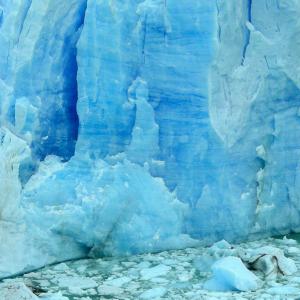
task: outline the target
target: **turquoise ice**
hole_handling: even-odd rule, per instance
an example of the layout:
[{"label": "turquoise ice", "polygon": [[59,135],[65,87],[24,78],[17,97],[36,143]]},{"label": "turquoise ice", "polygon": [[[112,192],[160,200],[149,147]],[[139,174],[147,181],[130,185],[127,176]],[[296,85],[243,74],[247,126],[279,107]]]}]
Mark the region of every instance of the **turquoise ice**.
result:
[{"label": "turquoise ice", "polygon": [[300,3],[296,0],[124,0],[0,0],[0,175],[0,277],[7,276],[54,262],[77,257],[133,254],[208,244],[221,239],[236,241],[296,231],[300,228],[299,174],[300,108],[300,25],[299,21]]}]

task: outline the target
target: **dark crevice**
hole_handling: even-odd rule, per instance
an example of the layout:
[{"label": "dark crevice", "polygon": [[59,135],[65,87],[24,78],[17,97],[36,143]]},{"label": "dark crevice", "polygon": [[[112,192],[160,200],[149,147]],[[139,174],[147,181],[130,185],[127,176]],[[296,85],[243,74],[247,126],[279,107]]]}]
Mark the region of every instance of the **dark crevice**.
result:
[{"label": "dark crevice", "polygon": [[25,9],[22,10],[21,20],[20,21],[20,25],[18,31],[16,44],[17,43],[18,45],[19,41],[19,40],[23,30],[24,24],[30,9],[32,1],[31,0],[27,0],[27,3],[25,0],[24,3]]},{"label": "dark crevice", "polygon": [[[87,4],[87,0],[84,0],[76,12],[76,20],[73,26],[71,33],[67,33],[64,37],[62,50],[60,59],[65,62],[58,74],[64,83],[62,87],[60,86],[59,90],[55,90],[55,86],[47,86],[47,84],[41,85],[42,89],[35,91],[35,95],[42,99],[42,103],[37,107],[38,113],[39,124],[38,128],[32,127],[33,140],[31,144],[32,154],[32,158],[22,162],[19,169],[19,177],[23,187],[36,171],[39,161],[43,161],[48,155],[55,155],[61,157],[61,161],[67,161],[74,155],[76,143],[78,138],[79,118],[77,112],[78,89],[77,74],[78,70],[77,57],[77,44],[84,21]],[[39,67],[42,73],[44,66],[44,61],[48,63],[43,57],[48,52],[41,52],[41,56],[37,55],[34,59],[37,66],[40,61]],[[36,77],[40,75],[28,68],[28,72],[31,71],[28,75],[29,80],[37,80]],[[44,51],[51,47],[56,47],[55,41],[56,37],[52,35],[53,41],[47,44]],[[57,73],[50,73],[39,80],[47,82],[48,78]],[[14,109],[15,105],[11,105],[11,112],[14,120],[15,111]],[[22,90],[22,94],[26,97],[27,91],[30,98],[30,91]],[[57,72],[54,60],[53,65],[54,72]],[[21,137],[24,132],[20,132]],[[41,39],[46,38],[42,35]]]},{"label": "dark crevice", "polygon": [[2,26],[3,20],[3,9],[0,5],[0,28]]},{"label": "dark crevice", "polygon": [[252,10],[251,12],[252,8],[252,0],[248,0],[248,6],[247,4],[248,8],[248,20],[251,24],[252,20],[252,14],[251,16]]},{"label": "dark crevice", "polygon": [[[217,23],[218,25],[218,32],[217,37],[218,35],[218,40],[220,43],[221,39],[221,35],[222,31],[221,26],[219,21],[219,19]],[[220,9],[218,1],[216,1],[217,17],[218,19],[220,14]]]},{"label": "dark crevice", "polygon": [[[64,68],[62,74],[65,81],[62,93],[60,91],[60,96],[62,99],[62,109],[59,107],[55,108],[55,104],[54,102],[53,113],[50,117],[47,125],[43,126],[43,132],[41,132],[41,139],[37,141],[36,145],[33,145],[34,151],[37,157],[42,160],[48,155],[54,154],[62,157],[62,161],[67,161],[74,155],[76,142],[78,137],[79,118],[77,112],[78,89],[77,74],[78,70],[77,59],[77,43],[80,36],[81,29],[84,23],[85,14],[87,6],[87,1],[84,1],[78,12],[79,17],[74,29],[73,34],[65,37],[63,50],[62,53],[66,56]],[[43,121],[48,119],[47,118],[42,112],[39,118]],[[47,102],[47,97],[55,96],[55,91],[50,95],[45,95],[45,99]],[[58,126],[51,126],[51,124],[61,124]],[[45,113],[48,114],[48,109],[45,109]]]},{"label": "dark crevice", "polygon": [[[245,25],[245,41],[243,49],[242,56],[241,65],[244,65],[244,63],[248,46],[249,46],[250,40],[250,35],[251,33],[247,26],[246,22],[245,21],[244,27]],[[245,20],[250,23],[252,22],[252,0],[247,0],[247,17],[246,15],[247,20]]]}]

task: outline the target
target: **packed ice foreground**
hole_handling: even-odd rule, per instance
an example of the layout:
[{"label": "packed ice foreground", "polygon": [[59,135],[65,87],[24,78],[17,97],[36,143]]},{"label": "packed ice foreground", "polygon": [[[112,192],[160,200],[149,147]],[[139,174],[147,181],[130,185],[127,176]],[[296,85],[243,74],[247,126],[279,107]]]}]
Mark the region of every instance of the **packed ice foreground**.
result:
[{"label": "packed ice foreground", "polygon": [[300,1],[296,0],[80,0],[0,0],[0,248],[0,278],[64,260],[89,256],[136,254],[208,244],[221,239],[234,241],[300,230],[300,23]]},{"label": "packed ice foreground", "polygon": [[[78,260],[59,264],[28,273],[22,277],[4,280],[0,285],[0,300],[103,300],[107,299],[124,300],[246,300],[299,300],[300,290],[300,270],[295,267],[300,265],[300,247],[295,240],[285,239],[265,239],[261,241],[249,242],[238,245],[231,245],[225,241],[218,242],[209,248],[188,248],[181,250],[171,250],[153,254],[143,254],[134,256]],[[272,263],[267,263],[268,252],[275,258]],[[251,264],[251,271],[246,268],[246,260]],[[218,284],[219,289],[211,284],[214,279]],[[262,267],[258,268],[258,263],[263,261]],[[260,257],[256,257],[257,252],[261,252]]]}]

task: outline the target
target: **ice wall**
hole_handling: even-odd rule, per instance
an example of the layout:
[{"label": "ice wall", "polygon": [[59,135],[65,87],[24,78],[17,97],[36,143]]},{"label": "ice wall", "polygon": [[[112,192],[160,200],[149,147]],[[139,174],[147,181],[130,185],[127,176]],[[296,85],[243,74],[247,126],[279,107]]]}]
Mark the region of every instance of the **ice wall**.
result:
[{"label": "ice wall", "polygon": [[77,138],[78,118],[76,111],[77,91],[77,80],[76,45],[83,21],[86,4],[86,0],[72,0],[68,1],[50,0],[43,1],[29,0],[0,1],[2,8],[2,15],[0,39],[0,67],[1,89],[1,124],[11,129],[15,134],[20,135],[30,144],[34,155],[39,159],[43,159],[46,155],[53,154],[58,155],[66,159],[73,155],[75,142]]},{"label": "ice wall", "polygon": [[[251,221],[249,230],[249,234],[266,232],[276,234],[285,230],[299,228],[299,190],[298,179],[299,149],[298,145],[300,92],[299,59],[300,39],[296,36],[300,33],[299,12],[300,5],[299,1],[249,1],[247,6],[244,1],[237,2],[233,7],[230,1],[218,1],[218,40],[219,50],[215,61],[212,67],[212,91],[210,101],[210,114],[213,127],[222,141],[224,147],[234,160],[240,162],[232,174],[231,183],[239,181],[244,188],[237,194],[229,193],[241,202],[255,202],[255,211],[250,210]],[[235,24],[226,21],[234,8],[236,17]]]},{"label": "ice wall", "polygon": [[285,233],[299,228],[299,147],[300,61],[298,57],[300,50],[300,3],[296,0],[216,0],[212,1],[142,0],[88,0],[0,1],[0,119],[3,137],[0,148],[1,164],[0,237],[1,277],[57,261],[89,255],[120,255],[206,244],[224,238],[233,241],[265,235]]}]

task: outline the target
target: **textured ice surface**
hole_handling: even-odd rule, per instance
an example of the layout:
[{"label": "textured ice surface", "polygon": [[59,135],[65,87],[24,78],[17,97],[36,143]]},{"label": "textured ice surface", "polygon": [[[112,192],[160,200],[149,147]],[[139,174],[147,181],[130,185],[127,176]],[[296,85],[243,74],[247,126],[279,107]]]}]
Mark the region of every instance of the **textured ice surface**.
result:
[{"label": "textured ice surface", "polygon": [[[123,257],[108,257],[100,259],[87,259],[68,262],[48,267],[26,274],[19,278],[5,280],[4,283],[0,283],[0,294],[7,291],[7,287],[22,283],[29,287],[36,292],[40,291],[39,299],[52,300],[75,300],[79,299],[90,300],[108,299],[129,300],[143,299],[218,300],[241,300],[250,299],[277,300],[298,299],[300,288],[300,270],[293,276],[279,274],[276,280],[269,277],[265,277],[263,273],[255,270],[253,271],[262,283],[257,290],[244,292],[238,291],[217,292],[204,289],[205,282],[211,277],[211,269],[207,268],[202,271],[197,270],[193,263],[197,257],[212,254],[217,247],[204,248],[199,246],[198,248],[166,251],[154,254],[145,254]],[[237,252],[250,252],[254,249],[272,245],[273,248],[280,249],[283,253],[287,254],[292,246],[275,239],[266,239],[260,241],[250,242],[230,246]],[[169,272],[162,274],[158,277],[147,279],[142,277],[141,270],[152,269],[163,264],[170,267]],[[300,262],[300,245],[294,245],[299,251],[289,256],[298,266]],[[85,283],[96,282],[98,287],[91,287],[94,285]],[[64,285],[59,284],[64,280]],[[67,274],[69,280],[65,280]],[[120,286],[120,282],[125,283]]]},{"label": "textured ice surface", "polygon": [[38,300],[39,298],[34,294],[32,292],[25,284],[20,282],[21,283],[17,283],[5,285],[1,287],[0,295],[2,300],[21,300],[19,299],[26,300]]},{"label": "textured ice surface", "polygon": [[130,254],[192,246],[199,243],[208,244],[223,238],[231,241],[299,230],[299,189],[300,79],[299,0],[214,0],[210,1],[120,0],[43,0],[0,0],[0,123],[1,127],[0,154],[1,193],[0,206],[0,276],[6,276],[56,261],[83,256]]},{"label": "textured ice surface", "polygon": [[250,256],[249,262],[250,262],[254,269],[260,270],[260,271],[264,272],[266,276],[274,275],[275,272],[275,277],[279,273],[286,275],[294,274],[298,270],[294,262],[294,261],[284,256],[284,253],[279,249],[269,246],[253,250]]},{"label": "textured ice surface", "polygon": [[246,268],[241,259],[233,256],[229,256],[219,260],[213,264],[212,268],[213,276],[210,280],[205,283],[204,288],[209,290],[216,291],[246,291],[257,290],[259,287],[259,279],[250,271]]}]

